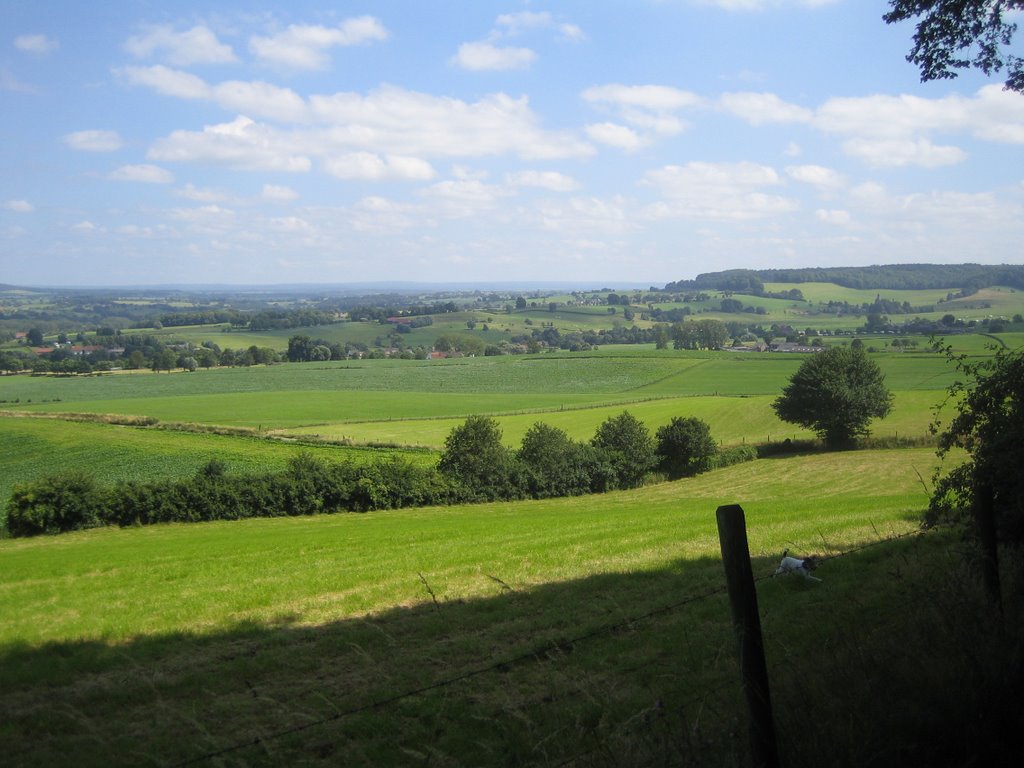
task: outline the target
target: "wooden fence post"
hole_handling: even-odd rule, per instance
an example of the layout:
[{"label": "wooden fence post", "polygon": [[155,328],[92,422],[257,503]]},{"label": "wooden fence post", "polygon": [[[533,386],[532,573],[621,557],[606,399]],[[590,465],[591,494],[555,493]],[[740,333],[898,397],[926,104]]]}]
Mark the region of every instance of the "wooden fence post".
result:
[{"label": "wooden fence post", "polygon": [[721,549],[726,577],[734,627],[738,637],[743,685],[750,715],[750,733],[752,757],[755,768],[778,768],[779,764],[777,745],[756,593],[749,553],[744,513],[740,505],[725,505],[718,508],[716,513]]},{"label": "wooden fence post", "polygon": [[974,511],[982,554],[982,566],[984,586],[989,597],[997,606],[1002,614],[1002,605],[998,550],[998,542],[995,515],[994,492],[992,486],[986,483],[978,483],[974,489]]}]

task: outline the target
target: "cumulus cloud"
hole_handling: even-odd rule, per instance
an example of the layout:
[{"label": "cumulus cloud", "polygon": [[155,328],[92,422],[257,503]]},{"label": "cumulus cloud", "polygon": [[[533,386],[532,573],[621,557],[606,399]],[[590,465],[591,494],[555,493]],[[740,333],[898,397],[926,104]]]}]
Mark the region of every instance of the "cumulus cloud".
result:
[{"label": "cumulus cloud", "polygon": [[840,0],[692,0],[696,5],[714,6],[729,11],[761,11],[776,8],[795,7],[813,9],[830,5],[837,3]]},{"label": "cumulus cloud", "polygon": [[552,171],[543,171],[527,170],[509,174],[506,178],[507,183],[513,186],[542,188],[550,191],[561,192],[573,191],[579,188],[580,183],[571,177],[561,173]]},{"label": "cumulus cloud", "polygon": [[535,52],[529,48],[502,46],[497,46],[489,42],[473,42],[460,45],[457,53],[453,59],[453,63],[462,68],[473,71],[525,69],[531,66],[536,57]]},{"label": "cumulus cloud", "polygon": [[801,165],[799,166],[790,166],[785,169],[787,174],[793,179],[823,189],[836,189],[845,185],[845,178],[835,170],[816,165]]},{"label": "cumulus cloud", "polygon": [[633,151],[651,142],[656,137],[673,136],[686,129],[687,123],[675,114],[678,110],[701,106],[704,101],[695,94],[669,86],[608,84],[587,88],[581,95],[584,101],[602,110],[609,111],[630,127],[610,122],[595,124],[587,127],[588,134],[596,141],[629,151]]},{"label": "cumulus cloud", "polygon": [[[214,86],[191,74],[158,65],[151,67],[126,67],[116,71],[125,83],[149,87],[161,93],[179,98],[212,101],[249,121],[204,128],[202,142],[210,149],[215,145],[232,152],[231,145],[250,144],[256,129],[267,134],[258,142],[265,150],[261,168],[273,152],[291,155],[331,155],[361,150],[381,155],[421,157],[472,157],[512,153],[527,159],[552,159],[592,155],[593,147],[571,133],[544,131],[526,97],[512,98],[501,92],[470,102],[387,86],[365,95],[348,92],[311,96],[306,101],[292,90],[258,82],[229,81]],[[170,150],[172,145],[197,144],[201,141],[194,132],[178,131],[157,143],[150,158],[161,159],[175,155],[213,159],[217,153]],[[291,131],[264,126],[254,127],[253,117],[267,118],[275,122],[293,122],[304,126]],[[292,161],[284,164],[296,170]]]},{"label": "cumulus cloud", "polygon": [[837,226],[845,226],[851,223],[851,216],[849,212],[845,210],[841,210],[833,209],[829,210],[825,209],[819,209],[815,211],[815,216],[820,222]]},{"label": "cumulus cloud", "polygon": [[652,206],[647,213],[653,218],[698,218],[732,220],[754,219],[790,212],[799,208],[794,200],[762,190],[781,185],[782,181],[774,168],[750,162],[730,163],[692,162],[685,166],[671,165],[648,172],[643,183],[660,191],[665,200]]},{"label": "cumulus cloud", "polygon": [[327,52],[334,47],[346,47],[386,40],[389,36],[387,29],[373,16],[361,16],[348,19],[334,27],[311,25],[291,25],[283,31],[269,36],[253,36],[249,43],[250,51],[267,63],[295,70],[323,70],[331,63]]},{"label": "cumulus cloud", "polygon": [[588,136],[596,142],[621,149],[628,152],[637,151],[647,143],[637,132],[626,126],[608,122],[587,125],[585,129]]},{"label": "cumulus cloud", "polygon": [[171,25],[147,25],[141,34],[130,37],[124,44],[124,49],[137,58],[150,58],[156,56],[176,66],[187,66],[195,64],[211,64],[235,62],[237,59],[231,46],[220,42],[215,34],[207,27],[197,25],[183,32],[177,32]]},{"label": "cumulus cloud", "polygon": [[325,163],[326,170],[332,175],[340,179],[349,180],[377,181],[394,180],[425,181],[434,178],[435,172],[431,165],[425,161],[414,157],[392,156],[381,156],[368,152],[355,152],[328,158]]},{"label": "cumulus cloud", "polygon": [[813,110],[786,102],[776,95],[769,93],[739,92],[721,95],[719,105],[725,110],[756,126],[764,124],[805,123],[810,122],[814,115]]},{"label": "cumulus cloud", "polygon": [[111,152],[120,149],[123,145],[123,141],[118,132],[107,130],[85,130],[66,134],[63,138],[65,144],[73,149],[84,151],[99,152]]},{"label": "cumulus cloud", "polygon": [[960,163],[967,159],[967,153],[958,147],[936,145],[928,139],[894,139],[852,139],[844,142],[843,149],[849,155],[877,168],[892,168],[912,166],[927,168],[936,168]]},{"label": "cumulus cloud", "polygon": [[174,194],[179,197],[200,202],[206,202],[211,203],[218,202],[222,202],[228,199],[229,195],[225,192],[221,190],[208,188],[199,188],[190,183],[181,188],[176,190]]},{"label": "cumulus cloud", "polygon": [[376,153],[428,157],[476,157],[512,153],[526,159],[554,159],[592,155],[593,148],[570,133],[544,131],[525,97],[514,98],[502,93],[492,94],[472,102],[386,86],[366,95],[347,93],[311,97],[309,103],[314,119],[327,126],[318,141]]},{"label": "cumulus cloud", "polygon": [[166,184],[174,182],[174,174],[167,170],[153,164],[140,164],[138,165],[125,165],[118,168],[108,174],[108,178],[115,181],[136,182],[158,184]]},{"label": "cumulus cloud", "polygon": [[290,172],[308,172],[312,165],[310,158],[296,147],[292,137],[268,126],[259,124],[244,115],[229,123],[205,126],[201,132],[178,130],[155,142],[148,152],[149,159],[167,162],[209,163],[244,170],[256,170]]},{"label": "cumulus cloud", "polygon": [[3,205],[4,209],[19,213],[32,213],[35,209],[33,205],[26,200],[18,199],[12,199],[6,201]]},{"label": "cumulus cloud", "polygon": [[14,44],[15,48],[21,51],[37,55],[46,55],[59,48],[59,43],[56,39],[51,38],[44,34],[26,34],[15,37]]},{"label": "cumulus cloud", "polygon": [[285,202],[297,199],[299,196],[295,190],[289,187],[277,185],[265,184],[262,189],[261,197],[265,200],[280,202]]},{"label": "cumulus cloud", "polygon": [[126,83],[150,88],[161,94],[182,99],[210,101],[216,103],[225,110],[272,118],[279,121],[300,122],[308,118],[307,105],[303,98],[290,89],[259,81],[228,81],[213,85],[190,73],[160,65],[147,67],[124,67],[114,71]]}]

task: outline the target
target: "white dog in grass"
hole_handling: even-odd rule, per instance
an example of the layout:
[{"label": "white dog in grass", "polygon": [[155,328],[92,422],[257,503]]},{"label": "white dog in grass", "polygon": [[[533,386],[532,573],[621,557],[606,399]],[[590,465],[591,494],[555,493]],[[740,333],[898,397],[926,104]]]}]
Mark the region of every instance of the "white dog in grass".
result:
[{"label": "white dog in grass", "polygon": [[783,557],[779,566],[774,573],[775,576],[788,573],[799,573],[806,579],[820,582],[823,581],[810,573],[817,568],[817,563],[814,557],[801,559],[789,556],[788,549],[783,552]]}]

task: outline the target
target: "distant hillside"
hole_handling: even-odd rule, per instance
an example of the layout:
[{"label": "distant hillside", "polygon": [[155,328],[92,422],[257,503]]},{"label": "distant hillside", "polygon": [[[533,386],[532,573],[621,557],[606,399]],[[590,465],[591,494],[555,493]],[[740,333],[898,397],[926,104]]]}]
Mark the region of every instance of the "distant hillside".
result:
[{"label": "distant hillside", "polygon": [[667,284],[665,289],[672,292],[699,289],[729,290],[740,293],[762,293],[766,282],[797,284],[811,282],[827,282],[854,289],[920,290],[925,289],[959,289],[966,295],[986,287],[998,285],[1024,289],[1024,265],[988,265],[970,264],[948,265],[924,264],[900,264],[859,267],[841,267],[753,270],[732,270],[698,275],[696,279],[679,281]]}]

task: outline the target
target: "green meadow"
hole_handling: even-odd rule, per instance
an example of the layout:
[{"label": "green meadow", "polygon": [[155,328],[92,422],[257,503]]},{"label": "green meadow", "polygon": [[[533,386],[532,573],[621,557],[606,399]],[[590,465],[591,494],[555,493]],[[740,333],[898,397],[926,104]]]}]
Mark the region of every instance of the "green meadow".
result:
[{"label": "green meadow", "polygon": [[[87,530],[59,536],[0,540],[0,751],[10,765],[181,765],[743,765],[744,716],[715,520],[719,505],[741,503],[745,511],[786,765],[815,764],[823,754],[844,756],[846,764],[942,762],[954,723],[974,718],[983,704],[969,694],[950,702],[979,676],[999,680],[1003,633],[985,632],[984,610],[954,534],[918,531],[937,461],[933,447],[785,454],[631,491],[563,499],[242,521]],[[301,451],[331,461],[369,461],[387,451],[432,464],[451,429],[472,413],[494,416],[512,448],[540,420],[585,441],[605,419],[629,409],[653,431],[677,415],[701,418],[722,446],[808,439],[811,434],[777,419],[770,405],[803,359],[800,355],[682,351],[608,346],[588,352],[429,361],[373,360],[74,377],[0,376],[0,515],[15,483],[80,469],[104,482],[189,476],[215,458],[231,473],[275,472]],[[871,426],[877,437],[923,438],[957,371],[922,340],[916,351],[896,352],[886,336],[867,339],[894,395],[894,412]],[[543,306],[508,315],[465,312],[430,327],[500,338],[552,319],[560,329],[610,326],[606,310],[548,313]],[[769,578],[783,550],[822,557],[821,583]],[[975,358],[995,342],[1018,349],[1024,333],[950,336],[955,351]],[[258,334],[213,332],[220,346],[284,346],[295,331]],[[867,292],[842,293],[853,303],[882,297],[921,303],[938,301],[946,292]],[[356,325],[371,340],[387,326],[351,323],[308,330],[311,335],[344,342]],[[798,322],[799,303],[765,299],[770,317],[821,328],[818,317]],[[1017,295],[993,289],[986,315],[1013,305]],[[172,338],[210,339],[210,327],[162,330]],[[150,426],[126,426],[110,415],[155,420]],[[806,286],[809,301],[838,296]],[[487,331],[464,329],[467,318],[489,323]],[[923,716],[921,702],[942,702]]]},{"label": "green meadow", "polygon": [[[928,448],[768,458],[682,481],[587,498],[303,518],[85,531],[52,538],[2,541],[0,656],[0,748],[12,765],[63,765],[72,753],[78,765],[212,763],[221,765],[348,764],[557,765],[561,763],[641,765],[670,754],[683,764],[742,765],[742,707],[727,604],[724,599],[714,511],[722,503],[743,502],[756,576],[765,580],[783,549],[826,557],[815,585],[791,576],[758,585],[784,755],[803,763],[825,742],[857,762],[888,743],[911,720],[874,708],[853,681],[888,676],[888,706],[901,713],[915,693],[896,680],[956,686],[966,672],[960,664],[932,665],[899,650],[920,643],[943,653],[954,616],[970,627],[964,604],[927,577],[940,565],[948,570],[955,542],[942,534],[856,549],[913,532],[927,497],[919,480],[936,462]],[[808,721],[808,685],[830,715]],[[984,635],[970,672],[986,665]],[[828,685],[849,686],[845,697],[828,697]]]}]

